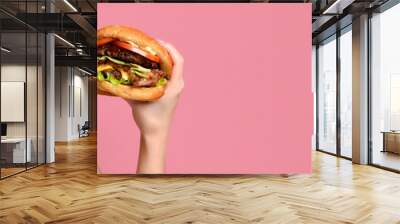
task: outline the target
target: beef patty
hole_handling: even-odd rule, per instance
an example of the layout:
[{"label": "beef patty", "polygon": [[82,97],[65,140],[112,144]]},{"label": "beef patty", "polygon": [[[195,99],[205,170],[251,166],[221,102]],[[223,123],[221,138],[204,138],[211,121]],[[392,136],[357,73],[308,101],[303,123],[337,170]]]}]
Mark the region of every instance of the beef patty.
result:
[{"label": "beef patty", "polygon": [[166,73],[161,70],[157,69],[151,69],[150,73],[145,74],[149,77],[147,78],[142,78],[134,74],[134,73],[130,68],[132,67],[123,65],[116,64],[108,60],[106,61],[102,61],[98,64],[107,64],[111,65],[114,69],[110,70],[105,70],[106,74],[108,73],[112,75],[117,79],[119,80],[123,77],[119,71],[119,70],[123,70],[124,71],[129,75],[129,79],[130,79],[132,83],[131,85],[134,87],[151,87],[156,86],[157,82],[162,78],[166,77]]},{"label": "beef patty", "polygon": [[142,66],[146,68],[154,69],[158,69],[160,67],[157,63],[150,60],[136,53],[132,52],[128,50],[122,49],[114,45],[110,44],[106,44],[106,45],[99,46],[97,49],[97,55],[101,55],[102,56],[104,55],[112,57],[120,60],[137,64]]}]

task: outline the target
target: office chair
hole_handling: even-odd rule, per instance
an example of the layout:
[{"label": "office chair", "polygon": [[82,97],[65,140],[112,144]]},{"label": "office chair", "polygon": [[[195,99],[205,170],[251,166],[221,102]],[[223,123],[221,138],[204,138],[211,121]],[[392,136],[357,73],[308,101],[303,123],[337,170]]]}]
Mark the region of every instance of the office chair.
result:
[{"label": "office chair", "polygon": [[89,121],[85,121],[85,122],[80,128],[80,125],[78,125],[79,134],[79,138],[83,137],[87,137],[89,134],[90,124],[89,126]]}]

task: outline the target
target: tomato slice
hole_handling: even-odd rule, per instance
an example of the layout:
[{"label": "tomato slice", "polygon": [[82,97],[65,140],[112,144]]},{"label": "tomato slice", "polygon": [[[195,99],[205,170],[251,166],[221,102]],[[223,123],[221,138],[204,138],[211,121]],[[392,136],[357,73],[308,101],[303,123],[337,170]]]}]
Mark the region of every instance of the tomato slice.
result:
[{"label": "tomato slice", "polygon": [[97,41],[97,46],[101,46],[111,42],[115,39],[107,37],[105,38],[103,38]]},{"label": "tomato slice", "polygon": [[161,62],[160,61],[160,58],[157,56],[152,54],[145,50],[141,49],[133,43],[126,42],[120,41],[113,41],[113,44],[117,46],[133,52],[138,54],[148,59],[157,63]]}]

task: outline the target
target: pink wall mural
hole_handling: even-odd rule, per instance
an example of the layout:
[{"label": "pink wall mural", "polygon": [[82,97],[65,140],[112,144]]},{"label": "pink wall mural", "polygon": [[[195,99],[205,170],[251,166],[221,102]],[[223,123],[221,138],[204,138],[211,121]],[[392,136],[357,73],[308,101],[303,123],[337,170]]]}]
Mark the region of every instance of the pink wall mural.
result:
[{"label": "pink wall mural", "polygon": [[[153,37],[171,43],[180,51],[184,58],[184,75],[185,86],[181,96],[170,128],[166,150],[165,173],[174,174],[255,174],[278,173],[311,173],[311,139],[313,130],[313,102],[311,86],[311,4],[129,4],[103,4],[98,4],[98,28],[119,24],[138,28]],[[117,97],[98,95],[98,131],[97,135],[98,165],[98,174],[132,174],[136,172],[140,133],[132,117],[131,109],[127,102]]]}]

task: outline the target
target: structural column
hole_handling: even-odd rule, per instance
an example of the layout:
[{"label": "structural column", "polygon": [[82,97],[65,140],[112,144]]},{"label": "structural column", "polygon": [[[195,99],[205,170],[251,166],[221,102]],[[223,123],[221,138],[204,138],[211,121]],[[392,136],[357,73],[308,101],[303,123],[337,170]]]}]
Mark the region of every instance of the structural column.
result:
[{"label": "structural column", "polygon": [[354,163],[361,164],[368,164],[368,29],[368,15],[364,14],[353,19],[352,28],[352,76],[352,93],[353,97],[352,102],[352,159]]},{"label": "structural column", "polygon": [[[46,36],[46,163],[51,163],[55,161],[55,147],[54,143],[55,127],[55,45],[54,34],[48,33]],[[51,1],[46,1],[46,12],[54,12],[54,7]]]}]

